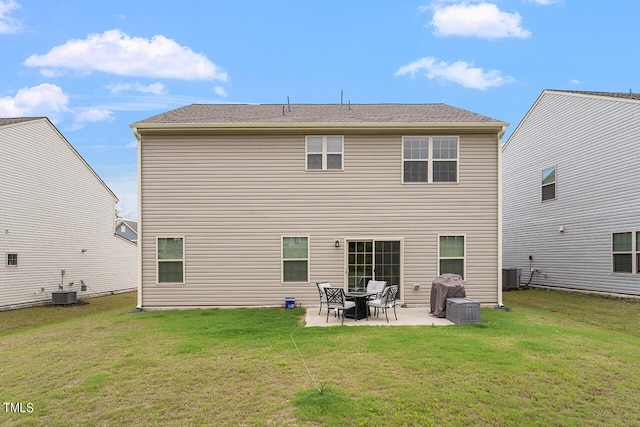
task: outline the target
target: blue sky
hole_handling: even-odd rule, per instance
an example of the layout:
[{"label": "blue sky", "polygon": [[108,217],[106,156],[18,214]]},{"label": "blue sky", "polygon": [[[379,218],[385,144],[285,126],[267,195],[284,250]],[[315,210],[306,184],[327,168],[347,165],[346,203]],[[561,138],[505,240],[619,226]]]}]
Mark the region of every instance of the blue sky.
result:
[{"label": "blue sky", "polygon": [[191,103],[286,103],[288,96],[292,103],[340,103],[341,90],[347,103],[445,103],[511,123],[505,141],[543,89],[640,92],[640,66],[636,46],[640,37],[640,3],[636,0],[589,1],[583,0],[286,0],[250,0],[124,1],[93,2],[85,0],[0,0],[0,117],[48,116],[61,132],[120,198],[118,209],[125,218],[137,220],[137,145],[129,125],[138,120]]}]

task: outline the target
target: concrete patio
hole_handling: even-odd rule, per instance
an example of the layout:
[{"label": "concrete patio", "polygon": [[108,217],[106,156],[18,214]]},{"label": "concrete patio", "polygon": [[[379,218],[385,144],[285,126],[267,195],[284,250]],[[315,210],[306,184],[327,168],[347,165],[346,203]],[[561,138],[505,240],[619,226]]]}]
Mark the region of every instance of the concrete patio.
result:
[{"label": "concrete patio", "polygon": [[[375,315],[366,319],[356,320],[344,317],[344,326],[442,326],[456,325],[445,318],[440,318],[429,315],[429,306],[423,306],[399,307],[396,308],[398,320],[396,320],[393,314],[393,309],[389,313],[389,323],[387,323],[384,313],[380,312],[377,318]],[[341,326],[341,318],[334,317],[333,309],[329,316],[327,323],[327,315],[326,306],[323,305],[321,315],[318,314],[319,306],[307,306],[306,321],[306,327]]]}]

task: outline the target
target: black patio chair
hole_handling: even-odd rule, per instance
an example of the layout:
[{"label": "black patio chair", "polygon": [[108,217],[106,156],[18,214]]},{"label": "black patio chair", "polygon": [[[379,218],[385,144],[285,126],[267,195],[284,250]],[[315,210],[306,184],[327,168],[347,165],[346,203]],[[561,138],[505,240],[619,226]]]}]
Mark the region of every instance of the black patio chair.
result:
[{"label": "black patio chair", "polygon": [[[345,310],[356,307],[355,302],[351,301],[347,301],[345,296],[344,289],[341,288],[325,287],[324,290],[327,300],[327,316],[326,321],[328,324],[329,310],[335,310],[339,316],[342,310],[342,315],[341,324],[344,324],[344,314]],[[357,317],[357,311],[356,313],[356,319]]]}]

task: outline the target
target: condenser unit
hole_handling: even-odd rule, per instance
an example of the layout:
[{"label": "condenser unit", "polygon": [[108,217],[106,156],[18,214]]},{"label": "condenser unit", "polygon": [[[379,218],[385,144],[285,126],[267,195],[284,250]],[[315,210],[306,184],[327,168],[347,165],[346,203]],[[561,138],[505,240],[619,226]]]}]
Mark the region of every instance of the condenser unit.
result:
[{"label": "condenser unit", "polygon": [[75,304],[77,301],[76,291],[64,290],[56,291],[52,292],[52,305],[64,305]]},{"label": "condenser unit", "polygon": [[512,290],[516,290],[519,288],[522,271],[522,269],[518,268],[504,268],[502,271],[502,290],[505,291]]}]

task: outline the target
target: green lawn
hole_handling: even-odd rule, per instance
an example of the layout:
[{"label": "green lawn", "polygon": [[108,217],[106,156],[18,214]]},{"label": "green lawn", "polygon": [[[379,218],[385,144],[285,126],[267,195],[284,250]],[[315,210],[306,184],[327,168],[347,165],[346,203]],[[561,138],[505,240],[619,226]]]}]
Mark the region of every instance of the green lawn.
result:
[{"label": "green lawn", "polygon": [[257,309],[135,312],[135,293],[91,299],[87,305],[71,307],[41,307],[0,313],[0,399],[0,425],[50,426],[201,425],[402,426],[522,426],[640,425],[640,301],[550,291],[530,290],[505,293],[504,302],[512,310],[482,309],[481,324],[443,327],[297,327],[305,310]]}]

